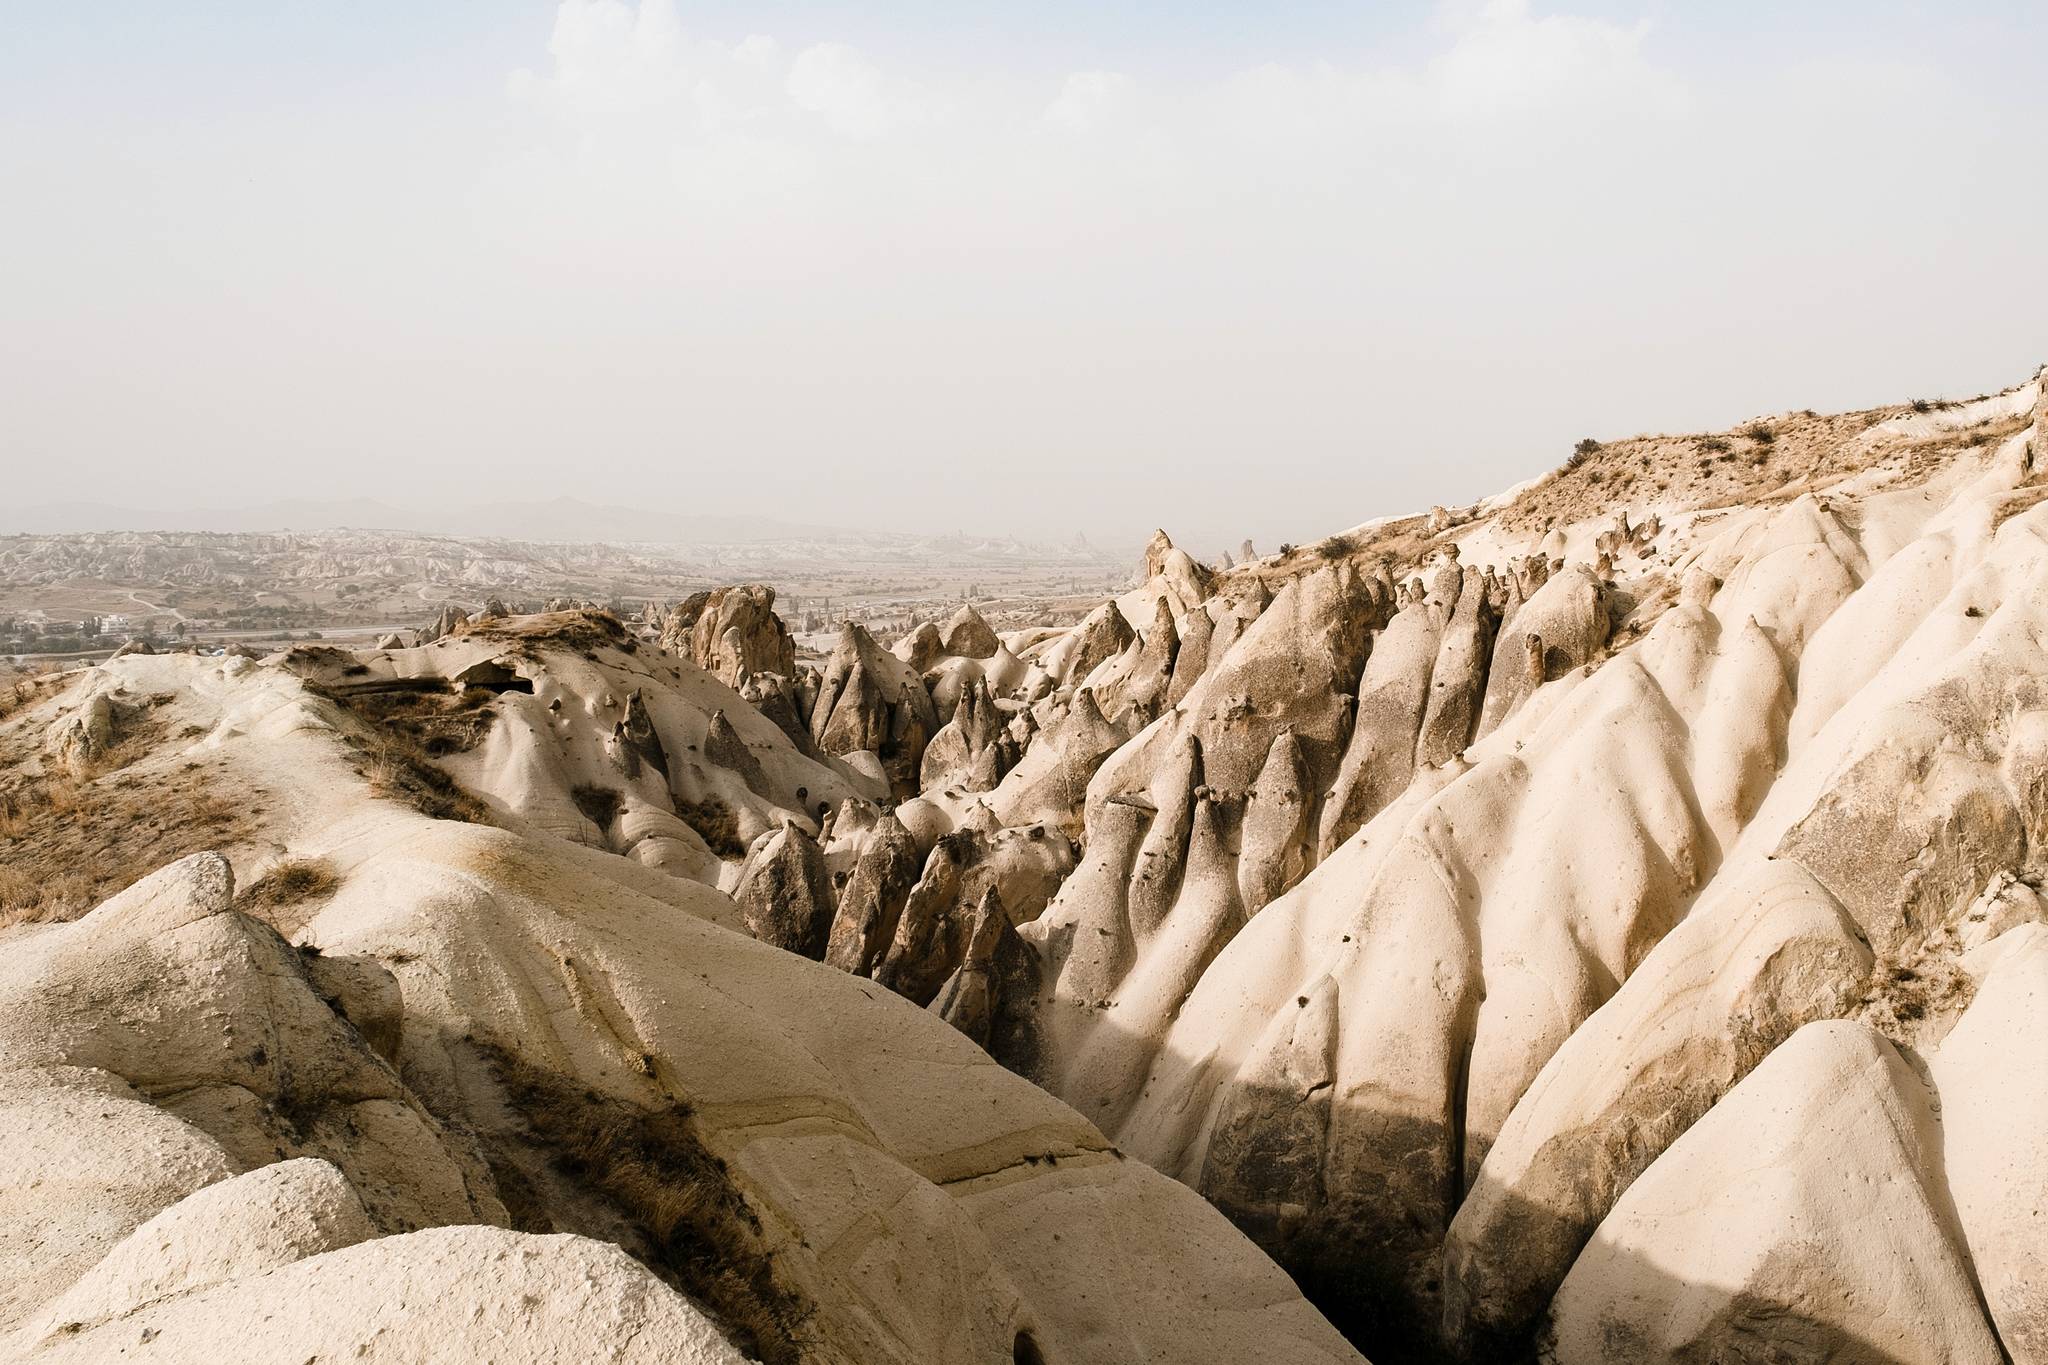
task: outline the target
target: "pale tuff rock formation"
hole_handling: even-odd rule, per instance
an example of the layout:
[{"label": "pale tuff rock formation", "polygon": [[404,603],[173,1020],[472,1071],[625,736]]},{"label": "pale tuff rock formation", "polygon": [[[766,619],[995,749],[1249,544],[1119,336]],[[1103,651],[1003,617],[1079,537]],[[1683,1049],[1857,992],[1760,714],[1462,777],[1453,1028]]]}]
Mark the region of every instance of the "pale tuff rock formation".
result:
[{"label": "pale tuff rock formation", "polygon": [[727,717],[724,709],[714,712],[706,731],[702,747],[703,756],[711,763],[734,773],[756,794],[773,797],[773,788],[761,763]]},{"label": "pale tuff rock formation", "polygon": [[[393,1358],[796,1360],[836,1362],[1195,1361],[1225,1355],[1302,1362],[1358,1359],[1258,1251],[1192,1193],[1116,1153],[1087,1121],[996,1065],[945,1019],[738,932],[742,916],[722,893],[524,825],[518,833],[416,813],[353,771],[351,704],[312,692],[279,662],[126,658],[113,671],[210,724],[213,760],[261,770],[276,793],[252,819],[322,878],[236,890],[224,861],[205,854],[164,870],[74,923],[11,929],[0,973],[0,1106],[17,1141],[0,1167],[1,1326],[7,1358],[90,1360],[139,1349],[176,1360],[394,1352]],[[980,886],[947,1015],[966,1028],[997,1027],[1002,997],[964,984],[1004,970],[1003,925],[974,912],[1026,877],[996,869]],[[562,698],[548,645],[527,637],[533,694],[508,686],[494,706]],[[967,832],[1000,865],[1002,840],[1034,841],[981,826]],[[647,686],[646,712],[665,731],[663,690]],[[130,770],[183,761],[177,748]]]},{"label": "pale tuff rock formation", "polygon": [[821,758],[811,738],[807,719],[815,702],[817,689],[817,675],[806,669],[798,678],[771,673],[755,673],[747,675],[736,689],[745,700],[781,730],[799,751],[812,758]]},{"label": "pale tuff rock formation", "polygon": [[859,977],[870,977],[881,964],[894,937],[907,900],[922,875],[923,852],[894,813],[885,813],[858,835],[857,850],[835,905],[825,960],[827,964]]},{"label": "pale tuff rock formation", "polygon": [[[670,775],[668,757],[640,690],[634,689],[626,694],[619,718],[614,724],[611,740],[613,756],[628,777],[640,777],[643,764],[666,782]],[[714,734],[723,715],[722,711],[715,714],[708,734]]]},{"label": "pale tuff rock formation", "polygon": [[1049,822],[1077,834],[1083,799],[1100,764],[1132,738],[1130,730],[1105,718],[1092,690],[1084,688],[1074,695],[1071,705],[1042,722],[1039,734],[1013,769],[990,795],[987,803],[1006,826]]},{"label": "pale tuff rock formation", "polygon": [[1206,758],[1210,782],[1229,793],[1249,788],[1280,733],[1292,732],[1317,786],[1325,783],[1336,765],[1351,717],[1344,691],[1364,659],[1370,636],[1369,600],[1349,565],[1338,565],[1289,583],[1230,650],[1209,666],[1174,711],[1167,713],[1104,763],[1089,785],[1088,803],[1091,810],[1113,795],[1138,789],[1183,736],[1194,736]]},{"label": "pale tuff rock formation", "polygon": [[1425,601],[1410,599],[1376,637],[1357,684],[1355,716],[1339,768],[1323,804],[1318,836],[1320,856],[1326,857],[1409,786],[1415,775],[1417,740],[1431,693],[1431,682],[1442,639],[1441,623]]},{"label": "pale tuff rock formation", "polygon": [[1491,575],[1458,569],[1454,559],[1447,562],[1440,577],[1444,585],[1442,598],[1432,589],[1431,609],[1442,612],[1442,604],[1453,603],[1445,616],[1437,657],[1431,670],[1430,691],[1417,738],[1415,760],[1418,766],[1439,767],[1462,754],[1472,737],[1480,713],[1497,620]]},{"label": "pale tuff rock formation", "polygon": [[195,1293],[246,1276],[257,1276],[311,1257],[369,1240],[379,1235],[345,1176],[334,1165],[316,1158],[297,1158],[263,1166],[204,1187],[174,1203],[127,1236],[21,1331],[20,1338],[45,1343],[100,1327],[137,1308],[170,1297]]},{"label": "pale tuff rock formation", "polygon": [[[1448,1234],[1449,1330],[1475,1347],[1520,1332],[1533,1320],[1613,1201],[1685,1125],[1708,1111],[1740,1076],[1805,1023],[1849,1013],[1861,997],[1876,960],[1855,926],[1807,872],[1793,864],[1766,863],[1746,878],[1729,879],[1646,959],[1602,1013],[1606,1028],[1569,1034],[1553,1025],[1556,1052],[1539,1082],[1511,1109]],[[1607,1142],[1602,1133],[1631,1133],[1627,1144]]]},{"label": "pale tuff rock formation", "polygon": [[892,651],[915,671],[922,674],[948,655],[939,627],[928,620],[916,625],[892,647]]},{"label": "pale tuff rock formation", "polygon": [[1135,730],[1150,722],[1164,708],[1170,688],[1179,644],[1174,618],[1174,609],[1163,595],[1156,603],[1152,623],[1144,633],[1129,643],[1094,686],[1098,701],[1108,713],[1128,717],[1125,723]]},{"label": "pale tuff rock formation", "polygon": [[767,673],[792,678],[797,674],[794,642],[785,624],[774,610],[775,590],[766,584],[740,584],[694,594],[670,611],[661,628],[661,647],[688,659],[729,686],[738,686],[750,674]]},{"label": "pale tuff rock formation", "polygon": [[1035,1050],[1035,1012],[1029,1009],[1039,987],[1039,956],[1021,939],[995,885],[989,885],[974,913],[963,958],[936,996],[929,1008],[981,1047],[1006,1056],[1030,1056]]},{"label": "pale tuff rock formation", "polygon": [[890,653],[849,625],[823,678],[748,672],[737,689],[587,613],[472,621],[428,648],[242,660],[124,657],[0,724],[6,754],[55,777],[91,742],[45,738],[103,695],[121,781],[203,758],[270,788],[239,846],[324,868],[299,898],[233,889],[217,860],[188,863],[74,924],[0,930],[0,1111],[24,1134],[0,1169],[0,1319],[15,1354],[92,1359],[152,1331],[220,1353],[215,1319],[316,1352],[503,1323],[509,1284],[543,1303],[495,1341],[671,1346],[670,1358],[930,1362],[1355,1360],[1294,1286],[1379,1360],[2048,1360],[2044,1002],[2048,992],[2048,516],[2037,440],[2048,408],[2040,381],[1966,405],[1774,421],[1775,434],[1612,441],[1513,493],[1438,517],[1391,518],[1214,577],[1190,575],[1157,537],[1140,586],[1072,625],[1006,633],[919,627]]},{"label": "pale tuff rock formation", "polygon": [[[0,1328],[14,1328],[103,1258],[122,1238],[177,1200],[239,1172],[301,1155],[322,1157],[356,1192],[333,1226],[357,1234],[504,1217],[480,1153],[423,1109],[350,1023],[319,997],[294,951],[267,928],[231,911],[232,875],[219,857],[200,854],[146,879],[77,922],[12,942],[0,983],[0,1058],[11,1133],[42,1136],[16,1148],[6,1178],[11,1216],[0,1234],[0,1259],[14,1266],[0,1309]],[[96,1289],[79,1289],[74,1308],[105,1297],[141,1272],[101,1266]],[[232,1268],[242,1248],[226,1245],[188,1251]],[[268,1221],[251,1233],[283,1235]]]},{"label": "pale tuff rock formation", "polygon": [[916,1004],[927,1005],[966,958],[977,912],[992,889],[1010,921],[1021,924],[1036,918],[1075,865],[1075,849],[1062,835],[1039,826],[1000,829],[989,818],[968,823],[938,838],[924,860],[920,876],[905,898],[885,954],[873,973],[876,980]]},{"label": "pale tuff rock formation", "polygon": [[[1093,1116],[1119,1145],[1200,1188],[1272,1250],[1359,1341],[1480,1360],[1526,1349],[1569,1271],[1631,1183],[1653,1175],[1664,1151],[1803,1024],[1853,1017],[1920,1055],[1937,1048],[1973,989],[1966,955],[2039,915],[2038,878],[2048,680],[2036,648],[2048,567],[2029,432],[2039,383],[1946,419],[1955,436],[1935,461],[1911,443],[1941,439],[1915,416],[1832,427],[1824,453],[1854,484],[1823,494],[1825,475],[1746,510],[1676,511],[1508,539],[1509,502],[1440,528],[1451,543],[1410,569],[1345,584],[1342,564],[1293,577],[1239,640],[1210,655],[1171,713],[1102,762],[1085,801],[1085,856],[1044,917],[1022,930],[1043,964],[1035,1053],[1016,1064]],[[1289,693],[1270,659],[1339,658],[1358,682],[1355,718],[1341,705],[1348,678]],[[1260,770],[1300,774],[1301,810],[1233,811],[1234,796],[1270,785]],[[1350,611],[1303,609],[1289,598],[1316,580]],[[1949,1339],[1959,1359],[1983,1343],[1982,1322],[1964,1315]],[[1267,838],[1298,861],[1268,878]],[[1618,568],[1587,567],[1602,533]],[[1933,1172],[1929,1208],[1956,1197]],[[1017,769],[1039,767],[1047,729]],[[1202,629],[1181,622],[1183,660]],[[1350,645],[1345,621],[1374,634]]]},{"label": "pale tuff rock formation", "polygon": [[1594,660],[1607,643],[1610,627],[1607,587],[1582,566],[1571,566],[1556,578],[1548,578],[1523,601],[1520,576],[1511,573],[1506,580],[1514,604],[1499,629],[1475,738],[1482,738],[1496,728],[1540,686]]},{"label": "pale tuff rock formation", "polygon": [[1857,1024],[1813,1023],[1793,1036],[1692,1128],[1622,1197],[1564,1281],[1551,1308],[1551,1348],[1559,1359],[1593,1362],[1644,1362],[1739,1358],[1767,1341],[1817,1359],[1877,1359],[1896,1362],[1998,1361],[2001,1353],[1982,1311],[1940,1173],[1943,1139],[1933,1091],[1888,1041]]},{"label": "pale tuff rock formation", "polygon": [[807,753],[747,699],[690,662],[636,647],[613,618],[598,612],[513,618],[424,647],[353,658],[338,651],[296,651],[285,663],[348,710],[363,710],[372,727],[392,728],[391,707],[404,702],[397,723],[420,728],[429,751],[499,815],[698,881],[730,884],[731,873],[754,840],[790,819],[815,832],[821,806],[882,793],[885,788],[851,768]]},{"label": "pale tuff rock formation", "polygon": [[219,1143],[172,1114],[153,1105],[119,1077],[95,1068],[31,1067],[0,1076],[0,1114],[14,1138],[0,1173],[8,1193],[6,1224],[0,1231],[0,1265],[7,1273],[0,1294],[0,1332],[14,1331],[111,1251],[133,1230],[184,1196],[237,1173]]},{"label": "pale tuff rock formation", "polygon": [[1314,789],[1302,748],[1291,731],[1275,738],[1266,762],[1246,797],[1240,833],[1240,852],[1237,871],[1240,899],[1248,915],[1256,913],[1300,879],[1307,867],[1311,833],[1310,821]]},{"label": "pale tuff rock formation", "polygon": [[87,777],[112,749],[115,742],[115,710],[108,693],[94,689],[61,721],[47,731],[43,746],[51,762],[77,777]]},{"label": "pale tuff rock formation", "polygon": [[1049,692],[1054,684],[1042,669],[1024,662],[1006,646],[1000,645],[986,659],[944,655],[922,675],[938,714],[949,717],[967,686],[978,682],[987,688],[991,695],[1020,703],[1026,703]]},{"label": "pale tuff rock formation", "polygon": [[1019,758],[1019,747],[1009,730],[1009,716],[999,708],[985,681],[976,676],[961,691],[951,720],[933,736],[921,759],[920,790],[955,788],[968,792],[985,792],[993,789]]},{"label": "pale tuff rock formation", "polygon": [[758,842],[744,864],[733,892],[748,932],[757,939],[803,957],[822,961],[830,934],[835,906],[831,883],[822,851],[811,837],[792,823],[786,823],[782,829]]},{"label": "pale tuff rock formation", "polygon": [[1177,625],[1175,651],[1165,702],[1168,706],[1178,706],[1208,663],[1216,626],[1205,603],[1191,609]]},{"label": "pale tuff rock formation", "polygon": [[[598,1358],[623,1362],[681,1362],[685,1365],[738,1365],[746,1359],[703,1313],[613,1245],[572,1236],[533,1236],[487,1227],[450,1227],[348,1246],[163,1297],[126,1303],[120,1317],[49,1333],[24,1347],[24,1362],[90,1362],[130,1353],[183,1365],[249,1358],[252,1349],[275,1359],[509,1360],[546,1361]],[[227,1230],[207,1229],[210,1240]]]},{"label": "pale tuff rock formation", "polygon": [[217,855],[196,855],[138,883],[83,919],[12,945],[0,987],[0,1057],[11,1070],[37,1068],[69,1076],[84,1068],[158,1096],[166,1109],[212,1141],[237,1169],[304,1154],[322,1156],[346,1172],[378,1227],[398,1230],[500,1213],[477,1153],[421,1109],[354,1027],[323,1000],[291,949],[273,931],[231,911],[232,875]]},{"label": "pale tuff rock formation", "polygon": [[985,659],[994,655],[1001,646],[1001,641],[985,618],[970,604],[963,604],[944,627],[942,647],[944,654],[966,658]]},{"label": "pale tuff rock formation", "polygon": [[1117,657],[1132,643],[1135,633],[1116,602],[1110,601],[1092,611],[1072,633],[1059,639],[1038,660],[1053,679],[1079,687],[1086,683],[1099,666]]},{"label": "pale tuff rock formation", "polygon": [[842,624],[840,639],[826,667],[811,715],[811,736],[820,750],[833,756],[863,751],[876,754],[898,797],[915,794],[924,747],[938,726],[933,700],[914,670],[878,645],[865,628],[851,621]]},{"label": "pale tuff rock formation", "polygon": [[2015,929],[1984,956],[1973,1001],[1930,1058],[1931,1074],[1940,1098],[1941,1157],[1964,1245],[2000,1341],[2016,1365],[2034,1365],[2048,1357],[2048,1243],[2037,1226],[2048,1190],[2048,1012],[2048,929],[2037,921]]},{"label": "pale tuff rock formation", "polygon": [[426,645],[447,636],[455,634],[469,623],[469,617],[467,613],[451,604],[444,607],[436,619],[416,632],[416,644]]},{"label": "pale tuff rock formation", "polygon": [[1216,587],[1216,573],[1174,545],[1164,530],[1155,530],[1145,549],[1139,567],[1139,593],[1164,601],[1174,616],[1185,613],[1211,596]]}]

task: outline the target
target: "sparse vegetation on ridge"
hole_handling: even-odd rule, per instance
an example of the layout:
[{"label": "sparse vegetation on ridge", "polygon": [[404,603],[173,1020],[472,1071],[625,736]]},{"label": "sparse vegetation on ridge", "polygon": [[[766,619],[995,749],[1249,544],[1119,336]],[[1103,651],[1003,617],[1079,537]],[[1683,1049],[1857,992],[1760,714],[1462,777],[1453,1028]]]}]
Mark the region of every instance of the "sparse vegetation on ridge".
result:
[{"label": "sparse vegetation on ridge", "polygon": [[[801,1331],[812,1310],[797,1292],[782,1282],[762,1244],[762,1226],[722,1160],[703,1143],[687,1102],[648,1109],[600,1095],[579,1082],[548,1074],[493,1043],[473,1042],[473,1046],[505,1091],[519,1131],[489,1135],[494,1172],[516,1227],[529,1231],[579,1231],[612,1239],[614,1232],[579,1225],[578,1208],[588,1197],[603,1202],[628,1228],[639,1245],[628,1247],[657,1274],[704,1306],[748,1355],[766,1365],[795,1365],[802,1360]],[[660,1060],[649,1055],[639,1062],[659,1085]],[[567,1185],[584,1198],[566,1197],[556,1185]]]},{"label": "sparse vegetation on ridge", "polygon": [[748,849],[739,836],[737,819],[730,806],[716,796],[707,796],[701,800],[691,801],[679,798],[674,802],[677,815],[703,838],[708,848],[723,860],[743,857]]},{"label": "sparse vegetation on ridge", "polygon": [[325,858],[293,857],[276,862],[258,878],[237,890],[236,907],[266,918],[269,912],[329,896],[338,888],[340,881],[331,862]]}]

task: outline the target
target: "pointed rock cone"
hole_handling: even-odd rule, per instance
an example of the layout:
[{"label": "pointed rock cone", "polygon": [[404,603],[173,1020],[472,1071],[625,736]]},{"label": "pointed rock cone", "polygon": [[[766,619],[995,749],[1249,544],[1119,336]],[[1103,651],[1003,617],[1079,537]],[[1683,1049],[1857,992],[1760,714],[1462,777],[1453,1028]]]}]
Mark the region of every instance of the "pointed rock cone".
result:
[{"label": "pointed rock cone", "polygon": [[1456,606],[1444,633],[1431,681],[1430,701],[1418,736],[1416,762],[1418,767],[1437,767],[1459,756],[1470,742],[1481,711],[1493,641],[1495,620],[1482,575],[1464,572]]},{"label": "pointed rock cone", "polygon": [[912,668],[921,674],[928,670],[948,653],[944,640],[938,626],[930,622],[923,622],[892,647],[892,651]]},{"label": "pointed rock cone", "polygon": [[952,917],[960,903],[962,874],[976,856],[976,835],[958,830],[941,837],[925,860],[923,871],[908,896],[894,936],[874,980],[917,1005],[926,1006],[957,965],[960,942],[949,935]]},{"label": "pointed rock cone", "polygon": [[1550,676],[1559,675],[1592,660],[1607,641],[1609,630],[1607,593],[1599,581],[1582,566],[1573,566],[1551,578],[1517,610],[1511,626],[1505,622],[1493,653],[1475,740],[1497,729]]},{"label": "pointed rock cone", "polygon": [[1187,613],[1177,645],[1166,701],[1167,706],[1176,706],[1185,698],[1208,664],[1215,623],[1205,605],[1197,605]]},{"label": "pointed rock cone", "polygon": [[1135,632],[1123,615],[1116,602],[1112,600],[1096,610],[1080,626],[1065,676],[1067,681],[1077,686],[1084,682],[1097,666],[1121,653],[1135,637]]},{"label": "pointed rock cone", "polygon": [[1061,1094],[1107,1132],[1114,1132],[1139,1098],[1145,1076],[1172,1021],[1208,966],[1245,924],[1229,856],[1218,827],[1216,803],[1205,796],[1198,800],[1189,821],[1184,883],[1169,916],[1139,952],[1136,965],[1118,988],[1113,1003],[1097,1022]]},{"label": "pointed rock cone", "polygon": [[[1060,889],[1038,923],[1046,945],[1049,971],[1056,977],[1054,991],[1058,999],[1088,1011],[1110,998],[1136,958],[1127,913],[1128,888],[1151,811],[1121,799],[1112,799],[1102,809],[1090,834],[1082,862]],[[1055,1056],[1072,1056],[1072,1049],[1060,1046],[1053,1051]]]},{"label": "pointed rock cone", "polygon": [[715,711],[707,729],[703,750],[707,760],[739,775],[751,791],[764,796],[767,782],[759,761],[751,749],[733,727],[723,710]]},{"label": "pointed rock cone", "polygon": [[995,886],[988,886],[975,913],[964,959],[942,987],[930,1008],[983,1048],[988,1048],[999,997],[999,984],[996,977],[998,947],[1005,932],[1014,938],[1015,932]]},{"label": "pointed rock cone", "polygon": [[1426,602],[1412,598],[1377,637],[1361,674],[1352,729],[1337,777],[1324,803],[1318,834],[1318,860],[1326,857],[1404,789],[1413,776],[1416,739],[1428,702],[1441,635],[1437,620]]},{"label": "pointed rock cone", "polygon": [[922,857],[914,839],[892,812],[881,815],[866,836],[839,900],[828,941],[825,962],[858,977],[871,977],[878,968],[896,932],[905,904],[921,873]]},{"label": "pointed rock cone", "polygon": [[636,689],[627,695],[623,716],[616,724],[614,732],[615,751],[628,776],[636,776],[641,761],[652,767],[666,779],[669,774],[669,763],[663,744],[640,691]]},{"label": "pointed rock cone", "polygon": [[1172,606],[1164,596],[1156,604],[1153,623],[1144,635],[1141,652],[1125,689],[1129,703],[1144,707],[1148,714],[1157,714],[1170,688],[1179,645]]},{"label": "pointed rock cone", "polygon": [[1140,847],[1127,895],[1129,923],[1140,950],[1165,918],[1179,893],[1187,854],[1196,790],[1202,782],[1201,743],[1191,734],[1179,739],[1149,793],[1158,811]]},{"label": "pointed rock cone", "polygon": [[1310,807],[1307,766],[1298,741],[1290,731],[1276,738],[1246,806],[1241,835],[1241,852],[1237,871],[1240,895],[1247,917],[1252,916],[1299,880],[1306,867]]},{"label": "pointed rock cone", "polygon": [[830,875],[821,850],[813,839],[798,826],[787,822],[750,858],[733,895],[750,934],[760,940],[813,960],[823,959],[828,940],[834,909]]},{"label": "pointed rock cone", "polygon": [[962,657],[981,659],[992,657],[1002,645],[993,628],[971,604],[962,606],[947,623],[943,633],[943,646],[945,654]]}]

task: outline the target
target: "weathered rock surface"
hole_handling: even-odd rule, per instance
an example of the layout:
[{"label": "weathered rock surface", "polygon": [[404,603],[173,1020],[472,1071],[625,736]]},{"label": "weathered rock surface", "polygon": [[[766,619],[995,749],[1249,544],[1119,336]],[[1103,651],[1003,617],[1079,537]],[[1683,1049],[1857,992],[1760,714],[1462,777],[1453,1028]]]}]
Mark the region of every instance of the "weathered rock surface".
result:
[{"label": "weathered rock surface", "polygon": [[1559,1359],[1603,1363],[1740,1359],[1760,1351],[1782,1358],[1915,1362],[1998,1361],[2001,1353],[1981,1310],[1940,1178],[1942,1136],[1930,1088],[1887,1040],[1856,1024],[1829,1021],[1801,1029],[1691,1129],[1623,1196],[1565,1279],[1550,1310],[1548,1349]]},{"label": "weathered rock surface", "polygon": [[[257,792],[236,833],[266,876],[239,897],[220,858],[178,862],[76,922],[0,928],[0,1115],[0,1322],[14,1356],[221,1355],[258,1329],[303,1356],[439,1342],[516,1359],[664,1347],[669,1358],[939,1363],[1352,1359],[1330,1323],[1384,1360],[2048,1360],[2047,1148],[2048,530],[2040,380],[1966,404],[1774,420],[1773,434],[1611,441],[1503,498],[1379,522],[1215,574],[1155,537],[1135,587],[1073,624],[995,633],[967,613],[883,649],[850,624],[824,672],[753,670],[739,604],[705,646],[728,682],[595,611],[485,615],[418,649],[300,649],[267,661],[130,654],[31,696],[0,724],[1,753],[64,800],[104,801],[210,764],[210,783]],[[1616,503],[1651,468],[1659,502]]]},{"label": "weathered rock surface", "polygon": [[816,841],[794,824],[788,824],[756,845],[743,866],[733,894],[749,933],[759,940],[806,958],[822,960],[828,943],[836,903],[824,857]]},{"label": "weathered rock surface", "polygon": [[898,797],[916,793],[920,766],[926,744],[939,727],[932,698],[917,675],[908,665],[878,645],[864,627],[848,621],[842,627],[840,641],[826,667],[811,715],[812,738],[821,751],[838,756],[862,750],[877,755]]},{"label": "weathered rock surface", "polygon": [[766,672],[792,678],[796,672],[794,640],[774,608],[776,590],[765,584],[740,584],[696,594],[672,610],[661,628],[661,646],[690,660],[728,685],[736,687],[749,675]]}]

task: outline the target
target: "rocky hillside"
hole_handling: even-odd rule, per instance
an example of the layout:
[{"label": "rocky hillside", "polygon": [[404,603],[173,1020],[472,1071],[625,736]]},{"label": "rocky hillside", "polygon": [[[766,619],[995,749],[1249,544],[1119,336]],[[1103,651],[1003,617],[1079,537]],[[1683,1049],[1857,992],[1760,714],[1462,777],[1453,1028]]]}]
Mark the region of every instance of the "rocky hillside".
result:
[{"label": "rocky hillside", "polygon": [[1584,444],[1560,470],[1486,503],[1379,522],[1278,555],[1217,568],[1155,537],[1135,587],[1071,625],[996,631],[970,607],[886,643],[849,622],[823,669],[801,667],[768,589],[701,592],[641,630],[593,610],[441,620],[419,646],[230,659],[135,655],[0,696],[0,1095],[22,1130],[0,1222],[0,1326],[21,1358],[209,1357],[257,1332],[292,1358],[438,1340],[499,1343],[514,1356],[866,1361],[1555,1360],[2047,1361],[2048,1035],[2048,650],[2048,405],[2041,379],[1970,403],[1775,417],[1729,432]]}]

